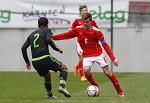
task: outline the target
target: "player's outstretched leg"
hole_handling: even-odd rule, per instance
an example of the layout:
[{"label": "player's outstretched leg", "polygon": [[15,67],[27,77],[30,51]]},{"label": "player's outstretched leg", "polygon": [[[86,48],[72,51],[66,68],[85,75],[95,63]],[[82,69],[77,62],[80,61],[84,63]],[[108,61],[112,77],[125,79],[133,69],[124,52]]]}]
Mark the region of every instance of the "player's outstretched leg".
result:
[{"label": "player's outstretched leg", "polygon": [[88,76],[85,72],[85,75],[87,79],[91,84],[96,86],[99,87],[99,85],[93,78],[92,74],[91,72]]},{"label": "player's outstretched leg", "polygon": [[91,71],[90,66],[85,66],[84,69],[84,73],[87,79],[91,84],[96,86],[99,87],[98,83],[94,80],[91,72],[90,73],[90,69]]},{"label": "player's outstretched leg", "polygon": [[120,86],[118,79],[117,79],[113,73],[112,73],[110,77],[109,78],[114,86],[117,92],[119,97],[124,97],[124,93]]},{"label": "player's outstretched leg", "polygon": [[107,65],[103,67],[102,67],[105,74],[111,81],[115,88],[117,92],[119,97],[124,97],[124,93],[120,86],[120,85],[117,78],[115,76],[109,69],[108,65]]}]

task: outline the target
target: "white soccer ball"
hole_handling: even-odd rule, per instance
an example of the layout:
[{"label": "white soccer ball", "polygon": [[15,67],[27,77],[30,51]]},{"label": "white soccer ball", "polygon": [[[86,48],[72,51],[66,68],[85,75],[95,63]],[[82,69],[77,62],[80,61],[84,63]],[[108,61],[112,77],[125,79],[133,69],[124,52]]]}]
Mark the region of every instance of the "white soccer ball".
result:
[{"label": "white soccer ball", "polygon": [[100,92],[98,88],[99,87],[94,86],[96,85],[92,85],[88,87],[87,87],[86,91],[87,95],[91,97],[95,97],[99,96]]}]

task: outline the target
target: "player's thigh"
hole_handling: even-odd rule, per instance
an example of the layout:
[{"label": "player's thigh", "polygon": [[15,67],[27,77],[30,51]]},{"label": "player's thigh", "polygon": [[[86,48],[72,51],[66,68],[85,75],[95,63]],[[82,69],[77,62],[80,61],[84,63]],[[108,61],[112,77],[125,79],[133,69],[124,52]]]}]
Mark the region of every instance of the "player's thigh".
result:
[{"label": "player's thigh", "polygon": [[83,68],[87,66],[91,67],[94,63],[91,59],[92,58],[84,58],[83,61]]},{"label": "player's thigh", "polygon": [[108,65],[108,63],[105,55],[102,53],[101,55],[97,57],[96,61],[100,66],[102,68]]},{"label": "player's thigh", "polygon": [[51,70],[55,72],[60,71],[62,63],[63,62],[58,61],[58,60],[51,56],[49,57],[47,57],[41,60],[35,61],[33,63],[34,68],[35,68],[40,76],[44,76],[47,75],[48,71]]},{"label": "player's thigh", "polygon": [[[33,66],[39,75],[45,77],[48,73],[49,69],[48,71],[47,66],[48,65],[43,65],[43,60],[37,60],[39,61],[34,61],[32,62]],[[45,64],[46,60],[44,63]]]},{"label": "player's thigh", "polygon": [[49,59],[49,70],[52,70],[56,72],[61,70],[62,64],[62,62],[51,56],[47,59]]}]

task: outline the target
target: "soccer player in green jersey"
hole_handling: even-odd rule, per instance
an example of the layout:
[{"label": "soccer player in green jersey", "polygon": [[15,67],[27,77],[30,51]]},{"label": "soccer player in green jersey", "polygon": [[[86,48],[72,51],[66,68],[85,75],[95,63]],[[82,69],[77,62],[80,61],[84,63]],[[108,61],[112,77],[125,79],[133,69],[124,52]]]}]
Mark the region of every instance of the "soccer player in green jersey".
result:
[{"label": "soccer player in green jersey", "polygon": [[31,68],[30,62],[28,58],[27,51],[26,49],[30,46],[31,46],[32,58],[32,62],[33,66],[39,75],[45,79],[44,83],[47,93],[46,97],[49,98],[57,98],[57,97],[53,95],[52,91],[51,78],[51,74],[49,70],[51,70],[55,72],[60,71],[60,85],[58,91],[59,92],[63,94],[67,97],[71,97],[70,93],[66,90],[66,82],[68,74],[67,71],[67,66],[60,61],[59,61],[55,58],[50,55],[48,47],[49,45],[55,50],[61,53],[63,53],[63,51],[57,47],[53,41],[53,39],[51,38],[53,34],[51,30],[52,29],[48,29],[48,19],[44,17],[41,17],[38,21],[38,27],[40,28],[34,31],[30,34],[25,42],[22,47],[22,54],[24,59],[26,63],[26,67],[29,71]]}]

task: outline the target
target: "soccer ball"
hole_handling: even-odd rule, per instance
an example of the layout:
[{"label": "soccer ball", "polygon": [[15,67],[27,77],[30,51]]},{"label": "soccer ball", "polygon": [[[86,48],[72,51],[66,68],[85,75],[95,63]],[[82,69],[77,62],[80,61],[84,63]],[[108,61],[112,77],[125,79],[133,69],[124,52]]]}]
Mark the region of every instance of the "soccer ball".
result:
[{"label": "soccer ball", "polygon": [[100,92],[98,88],[99,87],[94,86],[96,85],[92,85],[88,87],[87,86],[86,92],[89,97],[95,97],[99,96]]}]

